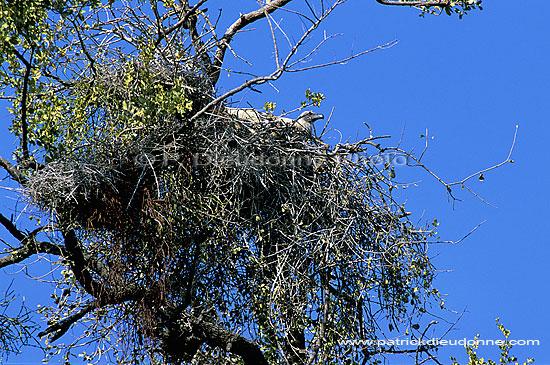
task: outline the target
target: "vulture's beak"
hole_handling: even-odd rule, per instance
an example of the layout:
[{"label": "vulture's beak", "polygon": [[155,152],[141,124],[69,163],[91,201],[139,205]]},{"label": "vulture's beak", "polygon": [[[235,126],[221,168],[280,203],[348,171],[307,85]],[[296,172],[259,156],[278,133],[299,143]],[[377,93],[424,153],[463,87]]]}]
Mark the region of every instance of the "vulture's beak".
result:
[{"label": "vulture's beak", "polygon": [[312,123],[320,119],[324,119],[324,115],[323,114],[319,114],[315,113],[312,116]]}]

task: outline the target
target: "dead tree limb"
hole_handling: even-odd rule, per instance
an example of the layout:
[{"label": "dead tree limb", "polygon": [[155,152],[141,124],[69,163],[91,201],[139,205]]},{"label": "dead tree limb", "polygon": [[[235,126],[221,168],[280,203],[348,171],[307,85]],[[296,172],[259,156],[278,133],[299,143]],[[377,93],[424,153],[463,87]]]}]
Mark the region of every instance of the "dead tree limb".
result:
[{"label": "dead tree limb", "polygon": [[246,14],[242,14],[226,31],[222,38],[220,40],[214,56],[213,67],[213,72],[210,77],[212,84],[216,84],[218,80],[225,55],[230,43],[235,35],[242,29],[248,25],[256,21],[265,17],[280,8],[291,2],[293,0],[274,0],[270,1],[267,1],[265,5],[261,8]]}]

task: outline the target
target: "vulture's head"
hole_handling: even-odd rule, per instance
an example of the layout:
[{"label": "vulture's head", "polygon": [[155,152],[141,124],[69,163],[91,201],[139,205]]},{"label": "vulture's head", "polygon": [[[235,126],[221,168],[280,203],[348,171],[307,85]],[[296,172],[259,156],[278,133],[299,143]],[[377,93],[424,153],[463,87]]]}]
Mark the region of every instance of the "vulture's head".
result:
[{"label": "vulture's head", "polygon": [[324,119],[324,115],[322,114],[318,114],[311,111],[304,111],[296,118],[295,123],[296,127],[303,130],[303,131],[311,133],[312,129],[312,124],[316,121],[320,119]]}]

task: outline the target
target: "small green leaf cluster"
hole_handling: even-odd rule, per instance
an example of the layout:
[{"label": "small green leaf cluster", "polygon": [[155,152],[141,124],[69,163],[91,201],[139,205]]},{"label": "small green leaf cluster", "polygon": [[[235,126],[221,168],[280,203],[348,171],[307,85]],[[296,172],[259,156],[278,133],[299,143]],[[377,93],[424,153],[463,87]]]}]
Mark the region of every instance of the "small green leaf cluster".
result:
[{"label": "small green leaf cluster", "polygon": [[440,15],[443,11],[450,16],[454,14],[458,15],[459,19],[462,19],[469,11],[478,9],[483,10],[482,5],[482,0],[460,0],[448,2],[448,5],[442,6],[436,6],[432,7],[420,6],[418,7],[423,11],[420,15],[422,18],[426,13]]},{"label": "small green leaf cluster", "polygon": [[317,92],[313,92],[309,89],[305,91],[305,93],[306,101],[302,101],[301,104],[302,107],[306,107],[308,105],[312,105],[318,107],[320,107],[321,101],[325,99],[325,96],[321,93]]},{"label": "small green leaf cluster", "polygon": [[[511,343],[509,339],[510,334],[510,330],[505,329],[503,325],[499,322],[499,318],[496,318],[496,324],[503,335],[505,339],[498,345],[501,352],[500,358],[498,362],[496,362],[490,359],[486,360],[482,357],[478,356],[477,352],[479,345],[477,341],[479,338],[479,334],[474,338],[475,342],[472,346],[466,345],[465,347],[468,357],[468,361],[467,365],[495,365],[500,364],[504,365],[509,364],[514,364],[519,365],[517,357],[511,355],[510,351],[512,347]],[[534,363],[534,358],[528,358],[522,365],[526,365]],[[455,357],[451,357],[452,365],[459,365]]]},{"label": "small green leaf cluster", "polygon": [[265,102],[264,107],[263,107],[266,112],[272,114],[274,111],[276,107],[276,103],[274,102]]}]

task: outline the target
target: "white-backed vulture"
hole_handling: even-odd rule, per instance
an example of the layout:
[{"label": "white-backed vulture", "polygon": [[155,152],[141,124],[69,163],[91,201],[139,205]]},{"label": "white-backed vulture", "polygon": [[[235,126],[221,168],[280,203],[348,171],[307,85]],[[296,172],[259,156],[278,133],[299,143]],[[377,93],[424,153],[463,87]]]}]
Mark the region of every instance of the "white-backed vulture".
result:
[{"label": "white-backed vulture", "polygon": [[304,111],[295,119],[277,116],[263,112],[259,112],[251,108],[225,108],[227,113],[242,120],[249,121],[254,123],[271,122],[281,123],[285,126],[293,128],[302,133],[312,133],[312,126],[315,121],[324,118],[323,114],[318,114],[311,111]]}]

